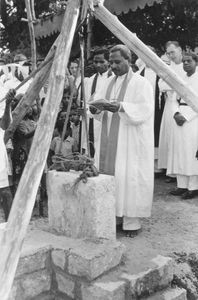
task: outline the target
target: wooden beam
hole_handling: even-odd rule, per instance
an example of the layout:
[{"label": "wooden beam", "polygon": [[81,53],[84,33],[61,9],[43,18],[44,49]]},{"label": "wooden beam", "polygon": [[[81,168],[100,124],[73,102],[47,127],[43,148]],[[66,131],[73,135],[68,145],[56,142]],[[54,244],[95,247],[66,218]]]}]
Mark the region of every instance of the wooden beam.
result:
[{"label": "wooden beam", "polygon": [[185,100],[187,104],[191,106],[193,110],[195,110],[198,114],[198,95],[189,87],[187,83],[183,80],[167,65],[150,49],[134,34],[127,29],[118,19],[117,17],[113,15],[102,5],[101,5],[99,0],[94,1],[95,6],[94,13],[95,17],[101,21],[109,30],[131,50],[134,52],[151,68],[170,86]]},{"label": "wooden beam", "polygon": [[46,98],[41,114],[35,134],[29,156],[16,193],[5,231],[0,238],[0,300],[7,300],[9,295],[14,278],[23,242],[31,216],[38,188],[46,161],[50,145],[54,127],[63,93],[66,69],[70,54],[73,39],[79,14],[80,0],[69,0],[67,6],[58,45],[55,56],[50,75],[50,81]]}]

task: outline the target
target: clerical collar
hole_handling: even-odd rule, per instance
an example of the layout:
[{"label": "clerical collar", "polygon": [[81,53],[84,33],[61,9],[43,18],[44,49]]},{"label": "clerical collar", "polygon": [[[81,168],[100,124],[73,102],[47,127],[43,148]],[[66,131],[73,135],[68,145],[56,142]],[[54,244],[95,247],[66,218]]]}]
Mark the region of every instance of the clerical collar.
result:
[{"label": "clerical collar", "polygon": [[108,73],[108,71],[105,72],[101,74],[98,72],[98,76],[103,77],[107,77]]}]

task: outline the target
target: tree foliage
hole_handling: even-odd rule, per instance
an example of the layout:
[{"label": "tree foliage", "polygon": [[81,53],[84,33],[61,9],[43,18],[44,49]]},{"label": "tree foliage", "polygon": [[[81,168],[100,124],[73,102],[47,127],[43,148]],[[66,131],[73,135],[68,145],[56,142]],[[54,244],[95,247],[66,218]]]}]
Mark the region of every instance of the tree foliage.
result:
[{"label": "tree foliage", "polygon": [[[131,11],[126,14],[118,16],[122,23],[133,32],[145,43],[153,46],[158,49],[162,49],[167,40],[178,40],[182,46],[188,45],[192,47],[198,46],[198,0],[163,0],[162,4],[155,4],[150,7],[146,6],[143,10]],[[7,46],[11,52],[21,52],[29,56],[30,56],[30,44],[28,26],[27,22],[22,21],[21,19],[27,18],[25,10],[25,0],[12,0],[13,6],[8,5],[9,1],[7,0],[1,0],[1,20],[4,28],[0,28],[0,47]],[[95,20],[93,30],[94,32],[93,45],[112,44],[117,42],[116,38],[102,25],[99,21]],[[47,15],[53,11],[56,12],[57,4],[65,3],[67,1],[49,0],[35,0],[35,13],[37,18],[41,15]],[[51,36],[44,40],[37,42],[38,49],[44,56],[55,38],[55,37]]]},{"label": "tree foliage", "polygon": [[[187,45],[191,46],[192,48],[198,44],[198,0],[165,0],[160,4],[155,3],[152,7],[147,6],[142,10],[139,9],[134,12],[129,11],[129,13],[118,16],[119,20],[130,30],[135,33],[145,43],[153,46],[157,49],[162,50],[167,40],[176,40],[180,42],[183,47]],[[105,43],[113,43],[117,42],[114,36],[97,20],[94,27],[94,43],[99,44],[103,44],[105,39]]]}]

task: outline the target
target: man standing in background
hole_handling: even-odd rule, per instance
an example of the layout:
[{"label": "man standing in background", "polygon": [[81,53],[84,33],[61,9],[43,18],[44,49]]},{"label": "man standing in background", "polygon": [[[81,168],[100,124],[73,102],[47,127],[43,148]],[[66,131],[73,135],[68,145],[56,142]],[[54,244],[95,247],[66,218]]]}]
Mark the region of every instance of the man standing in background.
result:
[{"label": "man standing in background", "polygon": [[[165,105],[161,123],[159,143],[159,150],[158,169],[167,169],[168,156],[169,154],[170,140],[174,121],[173,117],[173,113],[178,106],[176,98],[176,93],[167,83],[160,79],[159,82],[159,88],[161,92],[165,93]],[[166,53],[169,58],[171,62],[170,67],[176,74],[182,78],[186,75],[183,69],[182,58],[182,49],[177,41],[168,41],[166,44]],[[175,178],[169,178],[167,182],[175,181]]]}]

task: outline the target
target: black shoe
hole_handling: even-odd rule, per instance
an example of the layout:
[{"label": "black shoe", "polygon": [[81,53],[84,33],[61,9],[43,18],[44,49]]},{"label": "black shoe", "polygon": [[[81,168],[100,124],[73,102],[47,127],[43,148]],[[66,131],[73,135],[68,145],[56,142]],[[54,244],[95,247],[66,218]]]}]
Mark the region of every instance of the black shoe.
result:
[{"label": "black shoe", "polygon": [[139,230],[124,230],[124,231],[126,235],[126,237],[133,238],[135,238],[141,231],[141,229],[137,229]]},{"label": "black shoe", "polygon": [[181,196],[187,192],[187,189],[179,188],[176,189],[169,192],[171,193],[168,194],[175,196]]},{"label": "black shoe", "polygon": [[182,199],[184,200],[193,199],[195,196],[196,198],[197,192],[198,191],[188,191],[188,190],[182,195]]}]

